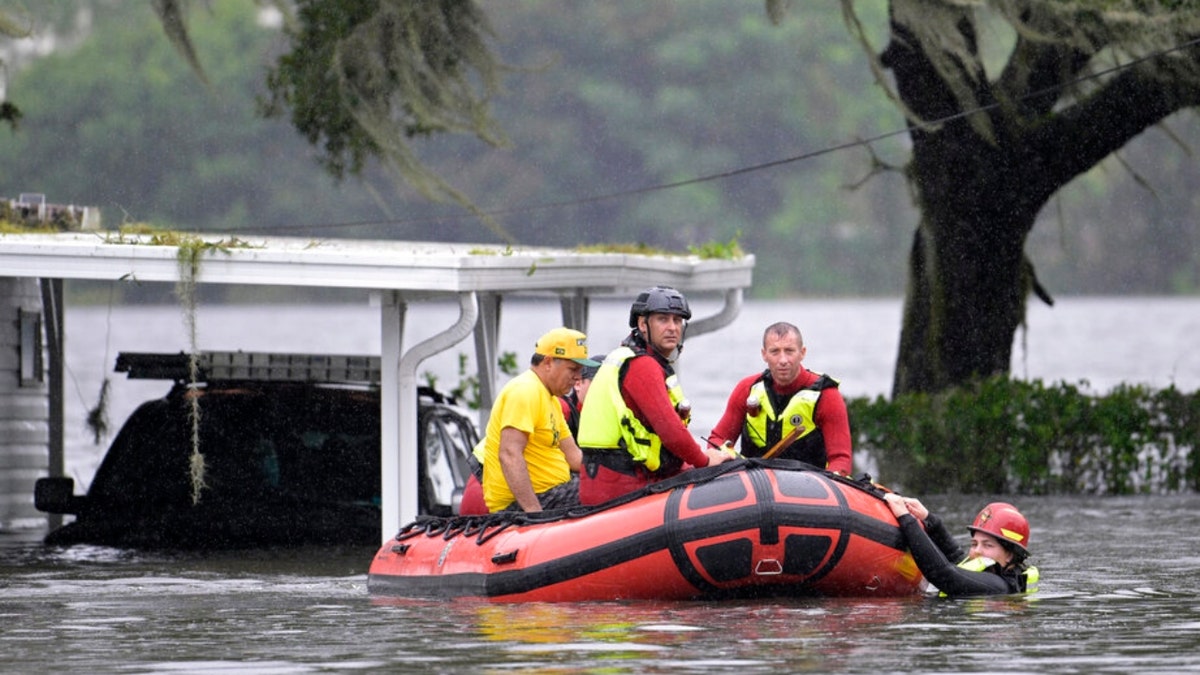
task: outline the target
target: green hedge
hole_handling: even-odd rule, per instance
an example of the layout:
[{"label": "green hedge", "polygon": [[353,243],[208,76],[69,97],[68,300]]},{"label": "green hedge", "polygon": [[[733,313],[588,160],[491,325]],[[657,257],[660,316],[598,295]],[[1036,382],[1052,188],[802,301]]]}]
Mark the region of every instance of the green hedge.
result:
[{"label": "green hedge", "polygon": [[1104,396],[1088,395],[1072,384],[1044,385],[1041,381],[1023,382],[1000,376],[937,394],[909,394],[892,400],[859,398],[847,400],[857,451],[866,451],[877,466],[877,481],[918,494],[952,492],[1002,494],[1100,493],[1121,494],[1193,491],[1200,489],[1200,454],[1195,452],[1200,431],[1200,392],[1184,393],[1173,387],[1156,391],[1140,386],[1120,386]]}]

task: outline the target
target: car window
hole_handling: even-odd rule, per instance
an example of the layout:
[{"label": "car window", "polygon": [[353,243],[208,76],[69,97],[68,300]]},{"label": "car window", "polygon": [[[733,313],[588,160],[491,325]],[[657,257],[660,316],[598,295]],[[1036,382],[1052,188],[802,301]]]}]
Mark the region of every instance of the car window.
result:
[{"label": "car window", "polygon": [[[363,392],[307,387],[278,387],[267,392],[241,389],[209,391],[201,399],[200,447],[205,467],[201,503],[248,502],[286,498],[304,502],[379,503],[380,443],[378,396]],[[191,503],[191,477],[189,462],[192,450],[188,407],[183,396],[146,404],[126,422],[98,471],[89,496],[106,504],[151,509],[164,505]]]},{"label": "car window", "polygon": [[[241,507],[270,501],[304,505],[345,504],[380,505],[381,457],[380,403],[378,390],[273,383],[268,386],[258,384],[211,386],[200,394],[200,450],[205,460],[200,505]],[[187,389],[178,388],[162,400],[147,403],[127,420],[98,471],[89,494],[95,504],[129,510],[153,511],[169,505],[183,506],[192,504],[190,461],[192,446]],[[449,508],[469,477],[468,457],[478,437],[472,421],[450,406],[424,404],[419,415],[424,461],[421,465],[421,509]]]},{"label": "car window", "polygon": [[280,488],[290,495],[306,501],[329,502],[379,503],[380,437],[378,433],[350,433],[309,428],[296,435],[285,460],[285,479]]},{"label": "car window", "polygon": [[293,392],[293,396],[274,398],[271,416],[276,421],[270,434],[276,445],[280,476],[279,491],[289,497],[311,502],[378,504],[380,492],[380,445],[379,400],[376,393],[305,387]]},{"label": "car window", "polygon": [[453,504],[455,494],[465,486],[469,473],[468,456],[476,440],[473,426],[470,421],[447,408],[433,407],[424,414],[423,445],[425,456],[425,481],[433,503],[447,507]]},{"label": "car window", "polygon": [[478,440],[478,435],[474,426],[468,418],[453,415],[447,415],[442,418],[443,428],[447,435],[449,442],[456,450],[453,454],[453,460],[456,464],[458,473],[465,478],[470,470],[468,462],[468,458]]},{"label": "car window", "polygon": [[177,412],[167,400],[157,400],[144,403],[130,416],[118,434],[97,471],[88,494],[90,499],[99,506],[116,505],[134,506],[150,510],[172,505],[182,505],[190,502],[190,484],[186,454],[168,449],[186,446],[187,438],[177,419]]},{"label": "car window", "polygon": [[427,415],[426,419],[423,444],[426,461],[425,473],[428,485],[432,493],[429,497],[437,504],[451,504],[456,485],[455,468],[452,457],[454,450],[450,444],[440,421],[436,415]]}]

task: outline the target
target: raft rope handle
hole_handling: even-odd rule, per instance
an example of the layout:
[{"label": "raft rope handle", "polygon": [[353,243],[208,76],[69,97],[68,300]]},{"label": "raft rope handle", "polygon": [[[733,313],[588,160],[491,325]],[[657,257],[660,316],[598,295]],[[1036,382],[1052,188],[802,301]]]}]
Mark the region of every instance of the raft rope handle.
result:
[{"label": "raft rope handle", "polygon": [[442,535],[444,540],[449,540],[462,533],[471,525],[470,520],[452,519],[447,521]]},{"label": "raft rope handle", "polygon": [[404,526],[394,537],[394,541],[404,541],[408,539],[413,538],[427,531],[428,525],[424,520],[419,519]]},{"label": "raft rope handle", "polygon": [[895,492],[887,487],[874,481],[870,474],[864,473],[856,478],[832,472],[826,471],[825,473],[832,479],[855,487],[881,500],[885,500],[886,494]]},{"label": "raft rope handle", "polygon": [[515,521],[509,520],[505,520],[504,522],[490,532],[487,531],[487,525],[480,527],[479,536],[475,538],[475,545],[481,545],[489,539],[506,530],[513,525],[515,525]]},{"label": "raft rope handle", "polygon": [[[623,505],[647,495],[666,492],[682,486],[707,483],[736,470],[746,468],[800,468],[822,474],[831,479],[854,487],[881,500],[893,490],[873,481],[869,474],[864,473],[857,479],[793,460],[742,457],[713,467],[701,467],[650,485],[601,505],[576,507],[539,513],[501,512],[480,516],[462,516],[452,517],[422,516],[402,528],[393,540],[400,542],[424,534],[430,537],[441,535],[446,541],[458,536],[466,538],[474,536],[476,545],[481,545],[513,526],[585,517],[594,513]],[[786,438],[780,442],[779,447],[785,447]]]}]

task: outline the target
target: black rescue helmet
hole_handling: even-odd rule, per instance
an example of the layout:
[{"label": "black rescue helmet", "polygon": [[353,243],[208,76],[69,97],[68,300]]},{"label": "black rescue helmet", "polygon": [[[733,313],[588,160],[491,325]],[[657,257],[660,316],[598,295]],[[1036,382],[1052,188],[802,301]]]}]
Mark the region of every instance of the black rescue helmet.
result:
[{"label": "black rescue helmet", "polygon": [[657,313],[679,315],[685,320],[689,320],[692,314],[685,297],[678,291],[672,288],[664,286],[655,286],[644,291],[639,294],[630,309],[629,324],[631,328],[637,328],[637,317]]}]

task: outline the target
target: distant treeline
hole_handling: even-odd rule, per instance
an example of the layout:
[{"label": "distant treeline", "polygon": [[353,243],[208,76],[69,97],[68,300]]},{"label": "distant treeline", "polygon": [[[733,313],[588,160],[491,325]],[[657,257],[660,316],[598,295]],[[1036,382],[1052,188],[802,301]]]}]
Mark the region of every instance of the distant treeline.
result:
[{"label": "distant treeline", "polygon": [[[827,154],[826,149],[902,129],[907,123],[874,83],[863,52],[844,27],[838,3],[806,3],[779,26],[770,26],[761,2],[698,1],[573,3],[496,0],[482,4],[493,20],[498,48],[513,69],[494,110],[512,143],[497,150],[465,138],[436,136],[421,144],[425,159],[525,245],[568,246],[605,242],[637,242],[671,250],[736,237],[758,260],[752,296],[823,295],[895,295],[902,286],[916,217],[900,170],[907,158],[905,135]],[[262,20],[255,2],[215,0],[192,14],[193,39],[210,84],[203,83],[169,44],[148,2],[107,3],[95,11],[86,36],[29,63],[10,62],[7,95],[24,113],[17,130],[0,129],[0,196],[38,191],[54,202],[101,206],[105,227],[140,221],[188,231],[497,242],[497,234],[457,207],[429,203],[373,167],[340,185],[318,168],[311,147],[283,120],[265,121],[255,114],[266,67],[282,45],[279,28]],[[1200,140],[1200,125],[1189,115],[1172,118],[1168,132],[1147,134],[1101,168],[1078,179],[1042,218],[1028,249],[1040,279],[1052,294],[1194,293],[1199,291],[1200,203],[1193,198],[1200,168],[1186,148]],[[877,33],[886,27],[886,3],[862,3],[859,14]],[[49,14],[44,30],[75,25],[59,4],[28,8]],[[769,163],[774,167],[712,180],[692,181]]]}]

